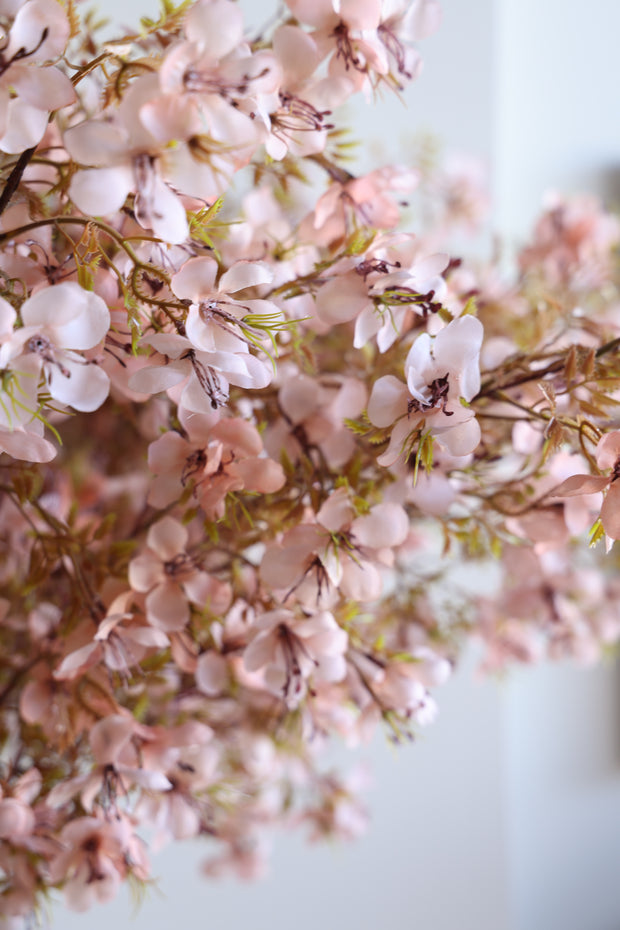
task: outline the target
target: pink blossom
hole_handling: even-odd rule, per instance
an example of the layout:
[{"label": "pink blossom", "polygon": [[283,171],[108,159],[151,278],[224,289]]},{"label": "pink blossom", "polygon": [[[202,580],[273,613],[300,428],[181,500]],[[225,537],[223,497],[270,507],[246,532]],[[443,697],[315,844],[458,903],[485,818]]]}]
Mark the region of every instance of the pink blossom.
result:
[{"label": "pink blossom", "polygon": [[0,55],[0,151],[17,154],[39,143],[46,130],[50,112],[70,105],[77,99],[70,79],[55,66],[43,66],[43,62],[58,57],[63,53],[69,37],[69,22],[61,5],[55,0],[26,0],[17,11]]},{"label": "pink blossom", "polygon": [[408,520],[405,512],[399,505],[389,502],[377,504],[366,514],[357,517],[345,488],[333,492],[317,513],[315,523],[302,523],[285,534],[280,545],[268,548],[263,558],[260,571],[263,582],[274,589],[286,592],[285,598],[292,595],[309,610],[318,606],[332,606],[338,599],[338,592],[348,598],[363,601],[373,601],[381,595],[382,585],[379,564],[390,565],[393,560],[392,548],[401,544],[407,536]]},{"label": "pink blossom", "polygon": [[85,358],[81,353],[98,345],[106,335],[110,324],[109,310],[103,300],[92,292],[84,290],[76,282],[67,282],[39,290],[22,304],[20,311],[23,327],[16,330],[0,347],[0,366],[22,354],[27,358],[33,356],[44,373],[48,390],[53,399],[82,411],[94,411],[104,402],[109,390],[109,377],[93,360]]},{"label": "pink blossom", "polygon": [[480,439],[480,427],[471,408],[462,404],[460,400],[471,401],[480,387],[479,356],[483,332],[481,323],[472,316],[465,316],[451,322],[434,338],[425,333],[418,337],[409,350],[405,364],[406,385],[391,375],[382,377],[374,384],[368,406],[368,417],[376,427],[386,427],[395,422],[388,449],[378,458],[381,465],[392,465],[399,457],[410,458],[412,451],[411,445],[416,439],[420,430],[426,429],[453,455],[465,455],[474,450]]},{"label": "pink blossom", "polygon": [[600,470],[611,470],[611,474],[607,477],[603,475],[573,475],[554,489],[554,497],[569,497],[592,494],[606,490],[600,511],[600,520],[607,536],[611,540],[620,539],[620,485],[617,481],[620,470],[620,430],[613,430],[603,435],[596,448],[596,462]]},{"label": "pink blossom", "polygon": [[187,431],[187,439],[175,432],[167,432],[149,446],[149,466],[155,475],[149,494],[149,503],[163,508],[178,498],[185,487],[191,485],[193,495],[210,519],[224,516],[226,494],[243,490],[267,494],[279,490],[286,481],[282,465],[263,455],[262,439],[253,425],[241,419],[223,418],[215,422],[206,416],[182,414],[181,419]]},{"label": "pink blossom", "polygon": [[347,646],[347,633],[339,627],[331,613],[320,612],[298,620],[290,610],[281,609],[266,613],[259,617],[254,626],[257,633],[244,652],[244,664],[248,671],[264,670],[264,681],[269,690],[283,697],[289,707],[295,707],[305,694],[308,679],[339,681],[344,678],[346,667],[344,657]]},{"label": "pink blossom", "polygon": [[132,559],[129,565],[129,582],[135,591],[146,593],[146,616],[149,623],[166,633],[182,630],[188,623],[190,616],[188,601],[203,609],[211,609],[216,613],[227,606],[228,595],[216,581],[198,567],[197,560],[186,552],[188,533],[185,527],[171,517],[164,517],[152,526],[147,535],[147,550]]}]

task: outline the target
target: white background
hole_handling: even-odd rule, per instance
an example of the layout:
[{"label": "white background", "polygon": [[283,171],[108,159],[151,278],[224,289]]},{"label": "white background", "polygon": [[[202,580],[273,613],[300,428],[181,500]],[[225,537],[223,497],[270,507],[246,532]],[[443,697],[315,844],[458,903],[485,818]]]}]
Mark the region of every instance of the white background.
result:
[{"label": "white background", "polygon": [[[374,818],[368,835],[352,847],[306,847],[300,837],[276,836],[270,877],[255,885],[200,880],[197,869],[205,851],[201,844],[170,847],[152,861],[160,883],[134,919],[126,896],[87,915],[71,915],[56,907],[53,924],[60,930],[118,928],[153,930],[251,927],[255,930],[384,930],[618,930],[620,926],[620,688],[614,667],[590,670],[560,667],[517,670],[503,683],[476,680],[472,661],[438,694],[441,717],[418,744],[395,752],[379,738],[367,754],[375,770],[375,787],[369,799]],[[620,149],[620,122],[618,115],[620,5],[607,0],[494,0],[444,0],[445,19],[441,31],[423,44],[426,71],[407,94],[408,110],[394,99],[372,113],[352,107],[366,157],[405,160],[415,132],[430,130],[440,134],[447,146],[481,155],[491,168],[495,201],[495,229],[516,243],[534,215],[547,188],[603,190],[613,196]],[[154,7],[143,0],[107,2],[105,12],[129,22]],[[269,3],[246,0],[243,5],[257,24]]]}]

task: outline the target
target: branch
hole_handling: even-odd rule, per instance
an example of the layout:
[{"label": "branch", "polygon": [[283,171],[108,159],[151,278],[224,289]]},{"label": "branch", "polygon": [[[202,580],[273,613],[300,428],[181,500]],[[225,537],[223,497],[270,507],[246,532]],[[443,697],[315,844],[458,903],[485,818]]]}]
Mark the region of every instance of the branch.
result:
[{"label": "branch", "polygon": [[0,216],[9,205],[12,197],[18,187],[24,172],[32,157],[37,146],[24,150],[19,157],[7,181],[0,197]]}]

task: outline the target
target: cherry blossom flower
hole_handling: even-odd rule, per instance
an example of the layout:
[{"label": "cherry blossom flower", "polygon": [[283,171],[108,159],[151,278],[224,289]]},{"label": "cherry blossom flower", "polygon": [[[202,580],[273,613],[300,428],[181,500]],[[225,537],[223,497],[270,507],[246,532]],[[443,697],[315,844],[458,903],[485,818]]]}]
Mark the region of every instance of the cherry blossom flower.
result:
[{"label": "cherry blossom flower", "polygon": [[[271,269],[263,262],[238,261],[222,274],[216,286],[218,264],[210,255],[188,260],[170,282],[173,290],[180,299],[191,301],[185,323],[186,335],[197,350],[214,353],[235,353],[242,349],[246,350],[253,344],[249,336],[253,331],[251,319],[254,315],[266,318],[280,318],[280,311],[271,301],[256,299],[239,300],[231,296],[246,289],[269,283],[273,276]],[[254,330],[255,338],[261,335],[259,330]]]},{"label": "cherry blossom flower", "polygon": [[620,430],[613,430],[603,435],[596,448],[596,462],[599,469],[603,471],[611,470],[611,475],[572,475],[555,488],[552,496],[570,498],[574,496],[588,495],[606,491],[600,510],[600,520],[606,535],[611,540],[620,539],[620,484],[617,480],[620,474]]},{"label": "cherry blossom flower", "polygon": [[266,448],[275,459],[279,458],[283,449],[291,460],[297,461],[302,453],[310,456],[314,460],[319,454],[334,471],[338,470],[351,458],[355,450],[355,441],[351,431],[346,428],[344,419],[357,417],[365,407],[367,397],[365,385],[360,380],[336,374],[316,380],[302,373],[286,379],[279,393],[278,402],[283,418],[268,427],[265,437]]},{"label": "cherry blossom flower", "polygon": [[95,816],[79,817],[65,825],[58,836],[61,850],[50,863],[51,881],[58,882],[63,881],[63,889],[67,905],[77,911],[85,911],[96,902],[101,903],[111,900],[115,896],[122,879],[126,877],[130,867],[137,874],[147,875],[147,866],[141,843],[134,835],[132,827],[126,818],[118,815],[116,819],[107,821]]},{"label": "cherry blossom flower", "polygon": [[[141,226],[152,229],[155,235],[170,243],[184,242],[189,233],[185,209],[177,194],[179,178],[170,171],[170,162],[177,152],[186,150],[185,142],[198,130],[196,114],[173,112],[168,113],[167,132],[160,127],[161,138],[153,136],[140,118],[141,110],[159,91],[157,74],[143,76],[132,84],[112,118],[88,120],[67,130],[63,140],[73,159],[84,168],[74,175],[70,188],[70,196],[78,208],[87,214],[107,216],[120,210],[129,194],[135,192],[135,214]],[[178,142],[176,149],[168,144]],[[199,194],[194,187],[192,193]]]},{"label": "cherry blossom flower", "polygon": [[142,338],[141,345],[153,347],[157,354],[150,359],[150,363],[137,371],[129,378],[129,386],[132,390],[148,394],[178,388],[179,392],[178,401],[182,407],[192,412],[203,414],[212,412],[227,403],[230,383],[244,388],[261,389],[270,383],[273,373],[270,366],[250,353],[247,343],[236,339],[236,350],[200,351],[187,337],[172,333],[156,333]]},{"label": "cherry blossom flower", "polygon": [[23,327],[14,331],[11,337],[0,346],[0,367],[14,360],[22,353],[27,358],[30,354],[36,359],[45,376],[47,388],[53,399],[81,411],[92,411],[101,406],[109,391],[109,376],[92,360],[86,358],[79,352],[93,348],[100,343],[107,333],[110,322],[109,310],[103,300],[92,292],[84,290],[76,282],[64,282],[38,291],[23,303],[20,310]]},{"label": "cherry blossom flower", "polygon": [[226,494],[243,490],[268,494],[278,490],[285,484],[285,476],[281,465],[264,455],[261,437],[253,425],[241,419],[224,418],[214,423],[207,417],[194,414],[181,417],[188,434],[187,440],[177,432],[168,431],[149,446],[149,466],[155,475],[149,494],[149,502],[156,507],[164,507],[176,500],[190,481],[193,495],[206,514],[212,519],[224,516]]},{"label": "cherry blossom flower", "polygon": [[331,613],[320,612],[300,620],[289,610],[280,609],[263,614],[254,624],[256,634],[244,652],[244,664],[248,671],[264,670],[264,681],[270,691],[283,697],[289,707],[297,705],[306,692],[307,680],[311,678],[328,681],[339,681],[344,678],[346,670],[344,656],[347,646],[347,633],[339,627]]},{"label": "cherry blossom flower", "polygon": [[149,623],[166,633],[182,630],[188,623],[190,616],[188,600],[203,609],[208,608],[217,613],[228,606],[228,592],[214,579],[198,568],[196,561],[186,550],[188,535],[187,529],[171,517],[164,517],[151,527],[147,536],[147,549],[129,563],[129,581],[135,591],[146,593],[146,616]]},{"label": "cherry blossom flower", "polygon": [[286,592],[286,597],[293,594],[300,603],[309,609],[319,606],[332,606],[338,599],[338,593],[362,601],[372,601],[380,596],[382,585],[378,564],[390,565],[393,560],[392,548],[401,544],[408,533],[408,521],[405,511],[397,504],[389,502],[374,505],[367,514],[356,516],[345,487],[333,492],[317,513],[315,523],[302,523],[285,534],[280,545],[268,548],[263,557],[260,570],[262,581],[274,589]]},{"label": "cherry blossom flower", "polygon": [[70,79],[56,67],[42,65],[45,61],[58,57],[63,53],[69,37],[70,27],[64,10],[57,0],[26,0],[17,10],[9,32],[3,39],[0,51],[0,151],[17,154],[36,145],[42,138],[47,127],[50,112],[70,105],[77,99]]},{"label": "cherry blossom flower", "polygon": [[106,615],[100,623],[92,641],[68,654],[53,674],[58,681],[74,678],[83,674],[85,670],[102,661],[112,671],[126,672],[141,661],[151,649],[165,649],[169,644],[169,639],[162,631],[139,623],[131,623],[135,614],[128,609],[134,596],[133,591],[120,593],[112,602]]},{"label": "cherry blossom flower", "polygon": [[472,316],[465,316],[451,322],[434,338],[425,333],[417,338],[410,349],[405,362],[406,385],[391,375],[382,377],[374,384],[368,406],[368,417],[376,427],[386,427],[395,422],[388,449],[377,459],[381,465],[391,465],[400,457],[410,458],[411,446],[422,429],[430,430],[432,437],[440,442],[453,455],[465,455],[474,450],[480,439],[480,427],[471,408],[461,404],[460,400],[471,401],[480,387],[479,356],[483,331],[482,324]]}]

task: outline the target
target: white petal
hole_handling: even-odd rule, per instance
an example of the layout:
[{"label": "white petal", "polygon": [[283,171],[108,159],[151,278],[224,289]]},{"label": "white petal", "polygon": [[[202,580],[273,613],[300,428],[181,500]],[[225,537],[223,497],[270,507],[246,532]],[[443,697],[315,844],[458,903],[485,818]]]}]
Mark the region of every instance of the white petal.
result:
[{"label": "white petal", "polygon": [[170,516],[166,516],[153,525],[150,529],[147,536],[147,545],[164,561],[170,560],[185,550],[188,537],[188,531],[182,524]]},{"label": "white petal", "polygon": [[223,274],[219,284],[219,290],[222,292],[233,292],[257,285],[270,283],[273,279],[273,272],[266,263],[258,261],[254,262],[242,260],[234,263],[228,271]]},{"label": "white petal", "polygon": [[63,349],[83,350],[92,348],[104,338],[110,325],[110,314],[106,304],[98,295],[82,288],[75,282],[65,282],[39,291],[25,302],[21,310],[24,326],[52,328],[54,344]]},{"label": "white petal", "polygon": [[368,405],[368,416],[373,425],[385,428],[407,412],[407,389],[404,383],[389,375],[378,379],[373,386]]},{"label": "white petal", "polygon": [[69,190],[69,195],[77,207],[85,214],[96,216],[105,216],[117,212],[123,205],[127,196],[134,189],[134,177],[131,168],[125,165],[119,165],[112,168],[97,168],[78,171],[72,179]]},{"label": "white petal", "polygon": [[210,256],[203,256],[189,259],[176,274],[172,277],[171,282],[172,289],[176,296],[182,299],[187,299],[197,302],[215,294],[216,290],[215,283],[218,267],[217,262]]},{"label": "white petal", "polygon": [[203,0],[192,7],[186,18],[185,25],[185,31],[189,40],[197,43],[201,46],[215,59],[221,58],[234,50],[241,42],[243,38],[243,13],[239,6],[231,0]]},{"label": "white petal", "polygon": [[0,150],[13,154],[18,154],[29,148],[36,146],[43,136],[47,127],[49,114],[45,111],[26,103],[18,97],[9,102],[6,118],[6,128],[4,134],[0,140]]},{"label": "white petal", "polygon": [[99,408],[108,396],[110,383],[108,374],[96,364],[91,364],[86,360],[78,361],[64,354],[59,357],[59,364],[53,363],[46,363],[44,367],[46,374],[50,393],[55,400],[68,405],[79,411],[90,412]]},{"label": "white petal", "polygon": [[135,204],[137,221],[145,228],[151,228],[154,235],[171,244],[183,243],[189,235],[189,228],[185,209],[179,198],[159,176],[155,175],[151,178],[147,189],[139,188]]},{"label": "white petal", "polygon": [[127,135],[121,128],[101,120],[89,120],[69,129],[64,133],[64,144],[72,159],[80,165],[107,167],[117,166],[124,162],[129,168],[129,151]]}]

